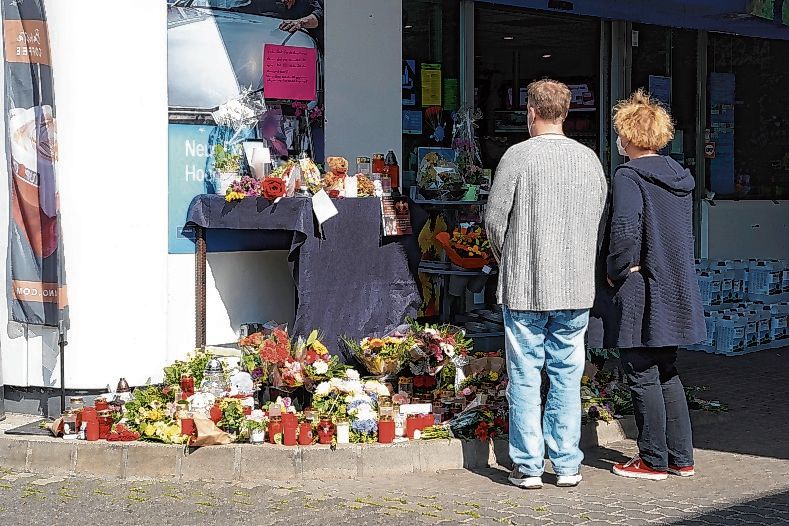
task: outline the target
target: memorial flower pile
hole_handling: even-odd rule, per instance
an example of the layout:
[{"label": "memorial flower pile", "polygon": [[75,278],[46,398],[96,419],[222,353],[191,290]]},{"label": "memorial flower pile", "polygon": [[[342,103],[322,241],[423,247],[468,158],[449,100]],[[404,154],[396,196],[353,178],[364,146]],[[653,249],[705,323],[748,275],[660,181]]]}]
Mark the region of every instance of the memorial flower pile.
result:
[{"label": "memorial flower pile", "polygon": [[380,382],[372,380],[362,381],[357,371],[350,369],[343,378],[333,378],[318,385],[313,398],[313,406],[320,414],[329,416],[334,420],[346,418],[350,421],[352,442],[368,442],[376,440],[378,413],[378,397],[390,395],[388,388]]}]

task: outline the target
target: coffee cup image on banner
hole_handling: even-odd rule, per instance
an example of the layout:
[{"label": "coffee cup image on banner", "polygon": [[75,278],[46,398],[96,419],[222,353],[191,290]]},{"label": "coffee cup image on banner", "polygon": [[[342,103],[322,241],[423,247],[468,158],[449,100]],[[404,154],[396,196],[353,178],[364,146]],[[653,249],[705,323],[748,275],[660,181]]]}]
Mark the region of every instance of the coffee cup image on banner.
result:
[{"label": "coffee cup image on banner", "polygon": [[57,139],[55,118],[51,106],[46,105],[29,108],[12,108],[8,116],[12,163],[12,217],[18,228],[23,234],[37,257],[46,258],[56,250],[58,245],[57,218],[58,214],[58,203],[55,176],[55,164],[57,160]]}]

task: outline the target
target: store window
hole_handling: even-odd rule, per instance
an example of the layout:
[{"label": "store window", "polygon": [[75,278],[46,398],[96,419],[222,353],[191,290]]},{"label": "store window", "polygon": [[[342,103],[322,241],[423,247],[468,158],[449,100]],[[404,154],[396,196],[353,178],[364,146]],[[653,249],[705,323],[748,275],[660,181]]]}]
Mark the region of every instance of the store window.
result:
[{"label": "store window", "polygon": [[408,188],[413,184],[418,160],[418,147],[450,147],[452,135],[452,113],[459,108],[461,97],[460,70],[460,3],[456,0],[403,0],[403,158],[401,162],[404,167],[403,186]]},{"label": "store window", "polygon": [[599,89],[600,21],[594,18],[578,17],[487,5],[477,5],[475,16],[475,82],[476,104],[484,112],[479,128],[483,166],[495,167],[507,148],[530,137],[527,129],[526,94],[527,87],[532,81],[547,77],[564,82],[573,90],[573,99],[565,130],[567,135],[598,151],[600,142],[599,125],[601,106]]},{"label": "store window", "polygon": [[705,134],[705,154],[707,165],[707,188],[715,192],[716,198],[755,199],[785,199],[789,197],[789,125],[786,120],[789,113],[789,100],[786,96],[786,87],[789,83],[789,70],[786,66],[786,58],[789,54],[789,42],[760,39],[710,33],[708,51],[708,91],[707,130]]},{"label": "store window", "polygon": [[632,70],[631,85],[633,91],[642,88],[646,90],[656,99],[661,101],[670,111],[675,121],[675,138],[663,153],[670,155],[685,166],[693,170],[696,164],[696,120],[697,114],[696,107],[697,35],[696,31],[669,28],[651,25],[633,24]]}]

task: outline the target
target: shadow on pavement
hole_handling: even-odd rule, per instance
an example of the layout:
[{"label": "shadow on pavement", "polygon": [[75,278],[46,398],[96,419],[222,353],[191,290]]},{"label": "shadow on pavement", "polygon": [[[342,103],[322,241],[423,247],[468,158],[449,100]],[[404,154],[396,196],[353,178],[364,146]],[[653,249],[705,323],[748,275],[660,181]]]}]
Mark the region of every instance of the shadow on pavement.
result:
[{"label": "shadow on pavement", "polygon": [[720,526],[754,524],[772,525],[789,523],[789,491],[763,497],[721,509],[711,511],[695,516],[678,520],[669,524],[687,526],[706,526],[713,525]]},{"label": "shadow on pavement", "polygon": [[678,367],[683,383],[687,386],[708,386],[710,390],[699,393],[699,397],[708,400],[719,400],[729,406],[729,412],[713,413],[693,411],[694,446],[698,449],[736,453],[780,459],[789,459],[789,405],[785,401],[788,393],[787,384],[789,377],[789,348],[775,350],[768,350],[735,357],[712,355],[701,352],[680,352]]}]

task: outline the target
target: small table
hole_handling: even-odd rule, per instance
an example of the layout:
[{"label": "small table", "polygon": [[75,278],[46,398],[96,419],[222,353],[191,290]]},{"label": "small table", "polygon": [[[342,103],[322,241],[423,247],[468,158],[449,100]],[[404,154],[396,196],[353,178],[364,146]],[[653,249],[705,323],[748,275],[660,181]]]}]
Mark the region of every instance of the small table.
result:
[{"label": "small table", "polygon": [[382,239],[381,228],[380,200],[373,198],[343,199],[333,201],[339,213],[318,228],[313,215],[311,200],[306,198],[285,198],[274,204],[262,198],[249,198],[227,203],[223,196],[205,194],[196,196],[190,205],[186,223],[195,233],[195,283],[196,347],[204,347],[206,343],[206,278],[207,230],[258,230],[264,237],[291,233],[288,258],[297,290],[297,312],[292,334],[306,336],[314,329],[318,329],[332,354],[339,354],[339,338],[346,336],[355,340],[370,335],[382,335],[400,324],[408,317],[415,317],[421,301],[416,272],[420,255],[416,236]]}]

